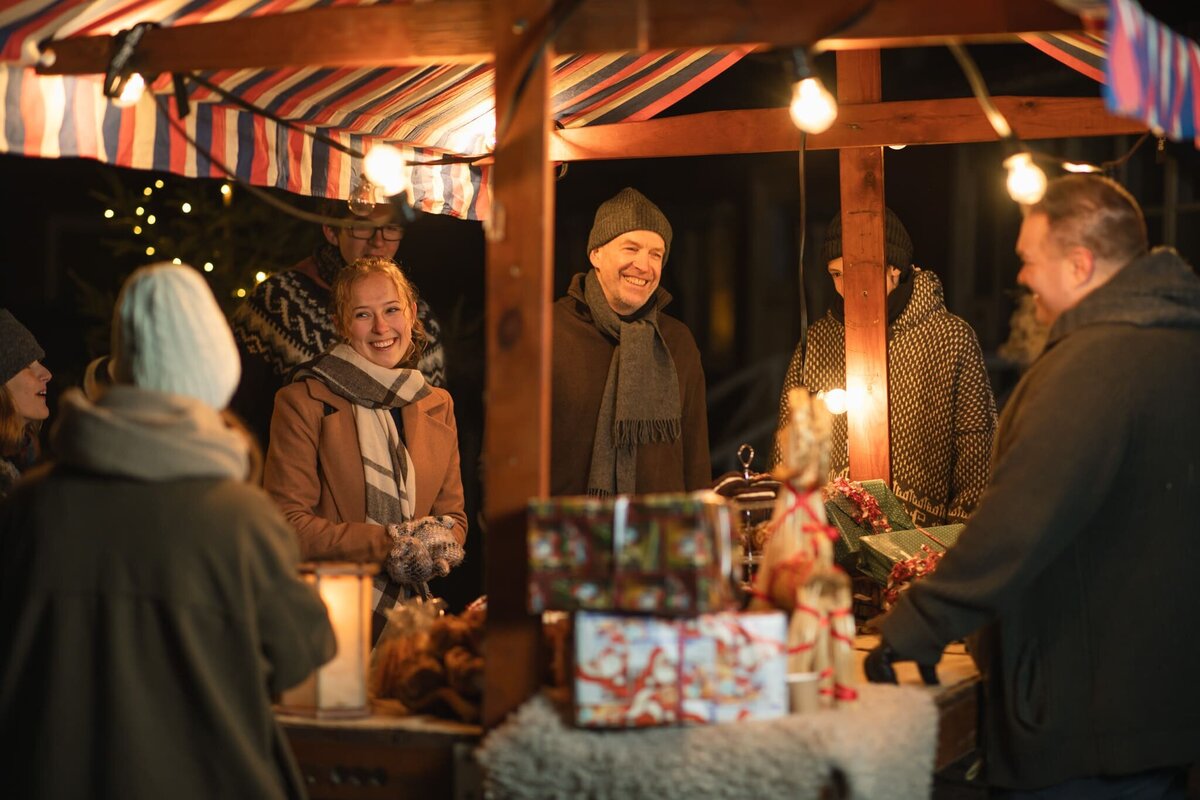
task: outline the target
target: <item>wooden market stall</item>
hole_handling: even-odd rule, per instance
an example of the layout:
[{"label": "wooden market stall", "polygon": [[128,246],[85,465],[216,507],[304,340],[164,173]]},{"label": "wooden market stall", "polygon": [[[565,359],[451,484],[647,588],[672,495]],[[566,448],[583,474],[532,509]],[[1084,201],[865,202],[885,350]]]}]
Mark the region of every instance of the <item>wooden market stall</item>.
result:
[{"label": "wooden market stall", "polygon": [[[950,4],[935,0],[854,0],[845,7],[813,0],[755,0],[734,4],[713,0],[436,0],[403,5],[341,6],[147,30],[132,63],[147,74],[213,69],[299,68],[314,65],[423,65],[492,62],[495,72],[495,118],[500,121],[491,182],[486,285],[487,373],[485,514],[488,520],[485,587],[489,600],[483,726],[492,728],[537,691],[542,662],[540,621],[525,611],[525,509],[528,498],[549,493],[550,361],[554,218],[554,163],[583,160],[794,151],[802,142],[785,109],[729,111],[555,130],[548,108],[554,53],[587,53],[705,47],[732,48],[818,47],[837,51],[839,118],[829,132],[806,137],[805,148],[840,150],[841,200],[844,227],[848,380],[868,401],[849,426],[851,477],[890,478],[883,273],[884,145],[991,141],[997,137],[974,98],[889,102],[882,99],[879,48],[962,42],[1012,41],[1017,33],[1078,30],[1080,20],[1047,0],[995,0]],[[1001,97],[995,102],[1024,140],[1143,132],[1143,124],[1110,116],[1099,98]],[[38,68],[43,74],[88,74],[106,71],[112,54],[112,36],[73,37],[51,43],[55,58]]]}]

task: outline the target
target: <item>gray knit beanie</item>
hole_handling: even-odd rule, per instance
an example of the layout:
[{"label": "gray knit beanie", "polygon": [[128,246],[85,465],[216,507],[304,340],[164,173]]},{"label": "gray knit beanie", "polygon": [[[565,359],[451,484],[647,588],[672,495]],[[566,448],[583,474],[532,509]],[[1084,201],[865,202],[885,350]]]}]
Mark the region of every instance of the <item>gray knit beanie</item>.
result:
[{"label": "gray knit beanie", "polygon": [[666,217],[656,205],[635,189],[627,187],[613,197],[601,204],[596,211],[594,222],[588,239],[587,250],[589,254],[624,233],[637,230],[646,230],[659,234],[664,242],[663,265],[668,259],[672,237],[672,228]]},{"label": "gray knit beanie", "polygon": [[[885,259],[888,265],[896,267],[904,273],[911,267],[913,256],[913,245],[907,230],[894,212],[889,207],[885,212]],[[842,256],[842,222],[840,212],[833,217],[827,228],[821,252],[821,264],[827,264],[833,260]]]},{"label": "gray knit beanie", "polygon": [[46,355],[30,332],[6,309],[0,309],[0,384],[5,384],[33,362],[42,360]]},{"label": "gray knit beanie", "polygon": [[127,279],[118,298],[112,332],[113,376],[116,381],[162,392],[193,396],[219,411],[227,406],[239,382],[241,369],[239,354],[229,326],[205,279],[191,266],[162,263],[138,269]]}]

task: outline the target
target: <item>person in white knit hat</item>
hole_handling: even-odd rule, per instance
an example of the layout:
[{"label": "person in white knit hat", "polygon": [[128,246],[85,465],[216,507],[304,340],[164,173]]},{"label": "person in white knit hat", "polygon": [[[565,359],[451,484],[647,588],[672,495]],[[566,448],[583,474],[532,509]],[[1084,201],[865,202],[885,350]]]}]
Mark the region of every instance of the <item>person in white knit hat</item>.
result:
[{"label": "person in white knit hat", "polygon": [[78,388],[66,391],[50,438],[55,461],[17,487],[0,511],[0,653],[0,735],[8,744],[0,752],[6,791],[15,797],[276,798],[303,796],[303,786],[271,709],[271,696],[299,682],[333,655],[334,642],[325,606],[297,576],[298,548],[293,531],[261,489],[246,482],[247,444],[242,434],[227,427],[220,414],[235,389],[240,371],[230,330],[202,276],[189,266],[159,264],[134,271],[119,296],[113,324],[114,383],[93,403]]}]

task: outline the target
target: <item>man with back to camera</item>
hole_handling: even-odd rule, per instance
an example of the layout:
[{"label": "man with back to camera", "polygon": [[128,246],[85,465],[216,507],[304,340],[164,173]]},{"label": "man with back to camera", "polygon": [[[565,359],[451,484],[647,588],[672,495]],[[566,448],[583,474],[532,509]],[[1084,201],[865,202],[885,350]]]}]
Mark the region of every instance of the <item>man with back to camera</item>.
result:
[{"label": "man with back to camera", "polygon": [[660,311],[672,298],[659,284],[670,251],[672,228],[661,210],[638,191],[627,187],[598,207],[587,245],[591,269],[573,276],[567,294],[553,306],[553,346],[551,468],[551,494],[616,494],[699,490],[711,484],[704,378],[699,352],[686,325]]},{"label": "man with back to camera", "polygon": [[934,573],[916,582],[879,623],[883,642],[866,659],[869,678],[894,681],[893,660],[933,664],[949,642],[983,627],[975,657],[985,672],[987,781],[1010,798],[1183,798],[1186,765],[1200,761],[1200,641],[1185,626],[1200,615],[1194,568],[1200,549],[1194,521],[1200,483],[1200,280],[1174,250],[1149,250],[1142,211],[1127,190],[1105,177],[1073,175],[1051,181],[1042,200],[1026,209],[1016,248],[1022,264],[1016,280],[1032,292],[1040,321],[1052,327],[1045,348],[1018,383],[1000,418],[989,487],[963,532]]}]

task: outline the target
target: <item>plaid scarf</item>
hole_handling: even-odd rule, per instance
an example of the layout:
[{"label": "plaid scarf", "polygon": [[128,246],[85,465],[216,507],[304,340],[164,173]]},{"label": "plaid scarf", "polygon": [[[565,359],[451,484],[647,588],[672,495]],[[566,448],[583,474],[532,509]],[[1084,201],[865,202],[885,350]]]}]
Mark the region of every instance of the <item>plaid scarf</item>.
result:
[{"label": "plaid scarf", "polygon": [[[366,522],[383,526],[412,519],[416,492],[414,466],[390,411],[428,396],[430,390],[422,374],[414,369],[382,367],[373,363],[345,343],[336,345],[297,374],[296,380],[314,375],[328,386],[330,390],[352,403],[366,485]],[[404,585],[391,580],[384,569],[374,579],[373,604],[373,630],[377,640],[388,612],[400,598],[410,593]]]},{"label": "plaid scarf", "polygon": [[588,494],[602,496],[635,492],[637,446],[651,442],[674,442],[681,434],[681,405],[678,377],[674,361],[658,327],[658,298],[657,294],[633,317],[620,317],[609,305],[594,270],[589,270],[583,281],[583,298],[590,310],[593,323],[598,330],[617,340],[610,364],[597,418],[588,483]]}]

